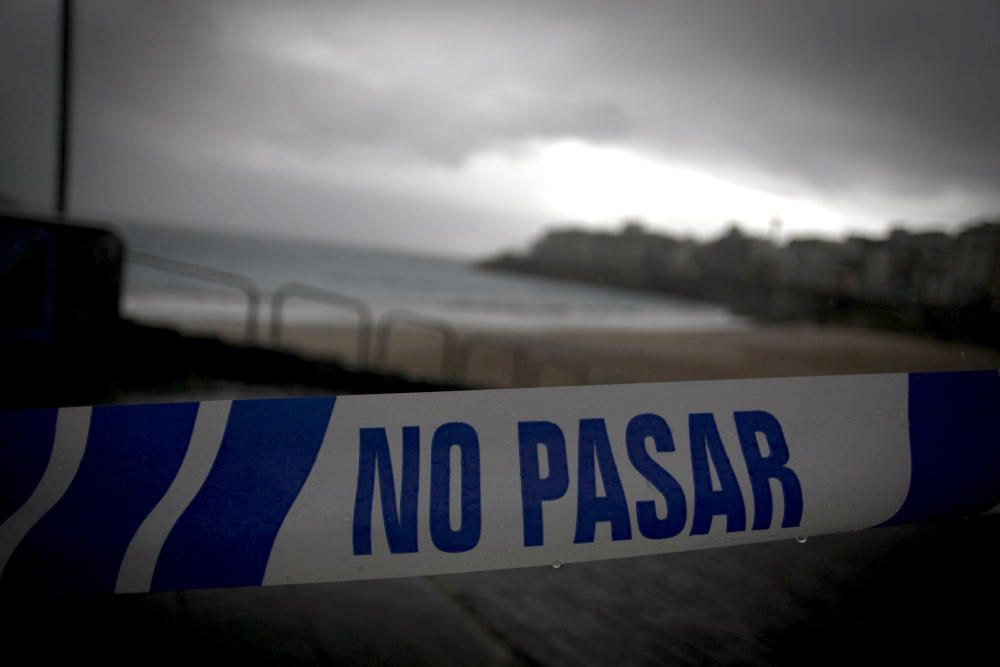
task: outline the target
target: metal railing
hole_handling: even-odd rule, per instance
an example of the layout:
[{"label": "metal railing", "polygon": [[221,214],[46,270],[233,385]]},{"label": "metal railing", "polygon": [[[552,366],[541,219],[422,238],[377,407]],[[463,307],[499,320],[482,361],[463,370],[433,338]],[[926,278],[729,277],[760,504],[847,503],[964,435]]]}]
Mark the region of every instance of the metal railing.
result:
[{"label": "metal railing", "polygon": [[270,335],[271,345],[280,346],[283,325],[282,316],[284,302],[291,297],[318,302],[355,313],[358,317],[356,358],[358,366],[366,365],[369,359],[372,331],[372,317],[370,309],[363,301],[331,291],[296,282],[289,282],[281,285],[273,292],[270,304]]},{"label": "metal railing", "polygon": [[139,265],[233,288],[242,291],[247,297],[247,312],[245,326],[245,335],[247,342],[256,343],[261,296],[261,292],[254,282],[241,275],[211,268],[185,261],[177,260],[137,250],[129,250],[126,261]]},{"label": "metal railing", "polygon": [[454,379],[453,364],[457,347],[458,336],[454,328],[448,323],[421,315],[404,309],[395,309],[386,312],[380,317],[375,330],[374,359],[379,365],[386,366],[390,336],[393,327],[403,325],[431,331],[440,335],[442,339],[440,375],[444,379]]},{"label": "metal railing", "polygon": [[[473,333],[460,337],[455,328],[447,322],[404,309],[395,309],[385,312],[375,323],[370,307],[363,301],[328,290],[295,281],[281,284],[272,294],[270,301],[270,343],[275,346],[280,346],[284,327],[283,315],[285,302],[292,297],[318,302],[354,313],[358,317],[356,357],[359,368],[373,364],[386,367],[392,330],[402,326],[430,331],[441,336],[440,375],[442,379],[460,382],[466,381],[471,353],[477,347],[490,347],[509,351],[511,355],[510,381],[512,386],[532,386],[537,383],[545,366],[568,369],[577,384],[587,384],[591,379],[591,365],[562,349],[551,349],[547,344],[531,345],[520,340],[495,334]],[[232,288],[245,293],[247,305],[245,335],[247,342],[257,343],[262,292],[252,280],[238,274],[136,250],[130,250],[126,261],[134,264]]]}]

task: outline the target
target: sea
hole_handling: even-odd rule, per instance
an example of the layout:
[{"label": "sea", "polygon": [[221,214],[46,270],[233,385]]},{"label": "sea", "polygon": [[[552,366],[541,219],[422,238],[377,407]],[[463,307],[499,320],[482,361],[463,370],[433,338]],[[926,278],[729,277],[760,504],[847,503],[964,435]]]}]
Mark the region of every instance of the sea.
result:
[{"label": "sea", "polygon": [[[186,228],[132,224],[120,226],[128,249],[239,275],[253,282],[263,294],[263,317],[267,317],[268,296],[280,285],[294,281],[363,301],[376,318],[396,308],[462,328],[490,332],[515,332],[560,330],[640,330],[681,331],[730,329],[745,326],[745,322],[721,306],[600,286],[576,284],[478,269],[472,261],[297,240],[232,235]],[[123,314],[134,320],[156,324],[239,323],[246,319],[246,297],[239,290],[133,262],[127,252],[123,293]],[[303,299],[289,299],[283,317],[288,324],[346,326],[356,324],[355,314]]]}]

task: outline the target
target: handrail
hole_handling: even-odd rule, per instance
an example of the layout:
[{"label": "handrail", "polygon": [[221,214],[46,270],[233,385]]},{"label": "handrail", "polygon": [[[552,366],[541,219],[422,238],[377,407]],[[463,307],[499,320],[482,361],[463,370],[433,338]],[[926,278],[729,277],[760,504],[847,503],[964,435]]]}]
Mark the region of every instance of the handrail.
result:
[{"label": "handrail", "polygon": [[426,317],[414,312],[404,309],[394,309],[386,312],[380,317],[375,329],[374,358],[379,365],[385,365],[387,356],[390,333],[394,325],[405,324],[412,327],[430,330],[440,334],[442,338],[441,369],[441,377],[449,380],[452,376],[451,367],[457,345],[457,333],[451,325],[442,321]]},{"label": "handrail", "polygon": [[254,282],[243,276],[235,273],[214,269],[190,262],[165,257],[137,250],[129,250],[127,261],[140,265],[234,288],[243,291],[247,299],[247,312],[245,334],[247,342],[255,342],[257,337],[257,328],[261,297],[260,290]]},{"label": "handrail", "polygon": [[[573,370],[577,384],[588,384],[591,369],[587,363],[562,350],[530,350],[524,342],[492,334],[472,334],[466,337],[463,345],[455,328],[445,321],[434,319],[406,309],[394,309],[386,312],[375,323],[370,309],[364,301],[292,280],[279,286],[272,292],[270,304],[270,340],[273,345],[279,345],[282,336],[284,304],[287,299],[293,297],[316,301],[354,312],[358,317],[357,340],[357,364],[362,367],[372,361],[380,365],[386,365],[391,332],[395,326],[404,325],[429,330],[439,334],[442,338],[441,375],[444,379],[464,380],[471,350],[478,345],[506,348],[512,352],[511,386],[527,386],[538,381],[544,364]],[[238,274],[132,249],[126,260],[132,263],[242,290],[248,300],[245,334],[247,342],[256,343],[262,293],[253,281]]]},{"label": "handrail", "polygon": [[372,317],[370,309],[363,301],[328,290],[293,281],[280,285],[272,294],[270,305],[270,337],[272,345],[278,346],[281,340],[283,304],[290,296],[323,303],[353,312],[358,315],[357,340],[357,365],[362,366],[367,364],[369,357],[372,327]]}]

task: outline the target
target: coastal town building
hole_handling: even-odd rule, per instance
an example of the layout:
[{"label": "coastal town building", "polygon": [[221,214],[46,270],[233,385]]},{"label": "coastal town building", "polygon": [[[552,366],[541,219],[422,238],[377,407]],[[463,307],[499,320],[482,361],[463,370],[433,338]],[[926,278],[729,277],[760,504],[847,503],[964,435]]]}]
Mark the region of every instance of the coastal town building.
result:
[{"label": "coastal town building", "polygon": [[617,233],[564,225],[547,233],[524,255],[507,255],[484,262],[487,267],[628,288],[637,288],[726,303],[737,311],[764,318],[846,319],[850,321],[919,330],[979,340],[995,341],[1000,314],[1000,221],[985,221],[969,226],[955,236],[942,232],[916,232],[896,227],[883,240],[854,236],[838,242],[824,239],[794,239],[783,245],[746,234],[734,222],[718,240],[702,243],[651,231],[638,221],[628,220]]}]

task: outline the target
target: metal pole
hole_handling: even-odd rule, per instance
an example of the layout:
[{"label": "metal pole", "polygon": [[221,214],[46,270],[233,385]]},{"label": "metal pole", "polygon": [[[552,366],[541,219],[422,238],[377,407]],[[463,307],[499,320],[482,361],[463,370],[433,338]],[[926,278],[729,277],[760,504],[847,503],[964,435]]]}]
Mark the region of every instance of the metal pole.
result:
[{"label": "metal pole", "polygon": [[247,297],[247,313],[245,333],[246,341],[250,343],[256,343],[261,297],[260,290],[254,282],[241,275],[179,260],[167,258],[137,250],[132,250],[127,260],[133,263],[210,282],[229,286],[242,291]]},{"label": "metal pole", "polygon": [[70,130],[72,79],[72,61],[73,7],[71,0],[62,0],[61,7],[61,63],[59,87],[58,132],[56,175],[56,211],[59,218],[65,217],[67,212],[70,151]]}]

